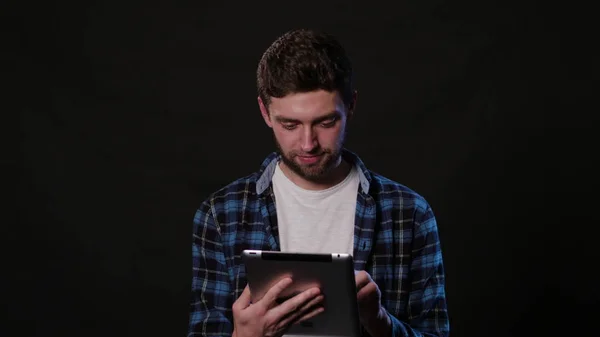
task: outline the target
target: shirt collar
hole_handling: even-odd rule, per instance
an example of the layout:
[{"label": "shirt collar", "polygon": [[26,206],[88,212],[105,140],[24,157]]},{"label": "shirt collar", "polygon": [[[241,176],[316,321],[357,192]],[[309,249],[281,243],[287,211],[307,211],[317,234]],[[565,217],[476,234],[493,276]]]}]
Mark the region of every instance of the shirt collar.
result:
[{"label": "shirt collar", "polygon": [[[281,154],[274,152],[269,154],[263,162],[258,173],[259,177],[256,183],[256,193],[260,195],[271,185],[274,172],[277,164],[281,158]],[[360,158],[356,154],[345,148],[342,148],[342,157],[348,162],[354,165],[359,174],[360,184],[363,193],[368,194],[371,182],[372,182],[372,177],[368,170]]]}]

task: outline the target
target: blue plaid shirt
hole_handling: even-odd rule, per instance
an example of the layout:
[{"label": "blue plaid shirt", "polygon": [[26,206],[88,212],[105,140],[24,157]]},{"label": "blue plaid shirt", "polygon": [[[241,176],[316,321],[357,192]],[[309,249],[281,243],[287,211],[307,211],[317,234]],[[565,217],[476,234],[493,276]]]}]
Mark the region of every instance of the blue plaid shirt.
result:
[{"label": "blue plaid shirt", "polygon": [[[356,270],[366,270],[381,289],[382,304],[388,312],[393,323],[392,336],[447,336],[449,332],[449,322],[446,305],[444,266],[436,221],[431,208],[424,198],[406,187],[368,170],[356,154],[344,148],[343,153],[344,159],[357,167],[360,178],[360,186],[357,193],[353,256]],[[247,283],[241,257],[242,250],[247,249],[280,251],[276,209],[271,179],[280,156],[273,152],[264,161],[259,171],[237,180],[215,192],[201,204],[194,217],[192,250],[193,262],[192,295],[191,299],[188,336],[230,336],[233,329],[232,305],[242,292]]]}]

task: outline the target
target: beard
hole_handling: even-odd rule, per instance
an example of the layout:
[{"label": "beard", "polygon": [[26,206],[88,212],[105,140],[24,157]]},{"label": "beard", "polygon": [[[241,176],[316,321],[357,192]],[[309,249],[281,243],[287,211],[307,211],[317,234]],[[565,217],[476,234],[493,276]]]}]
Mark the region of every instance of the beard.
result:
[{"label": "beard", "polygon": [[[341,155],[344,142],[343,138],[334,149],[328,149],[319,147],[308,153],[297,151],[284,152],[276,138],[274,138],[277,149],[281,155],[282,162],[296,174],[301,177],[309,181],[315,182],[319,182],[327,178],[329,173],[336,167],[341,157]],[[296,158],[300,155],[319,155],[320,157],[316,163],[308,164],[301,164],[296,161]]]}]

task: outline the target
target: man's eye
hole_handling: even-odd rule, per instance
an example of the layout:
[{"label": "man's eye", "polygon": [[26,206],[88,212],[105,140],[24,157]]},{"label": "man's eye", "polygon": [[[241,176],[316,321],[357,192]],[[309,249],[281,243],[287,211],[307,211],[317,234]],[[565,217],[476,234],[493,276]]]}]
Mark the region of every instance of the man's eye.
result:
[{"label": "man's eye", "polygon": [[321,123],[322,126],[325,127],[333,127],[335,124],[337,120],[337,118],[332,118],[328,120]]},{"label": "man's eye", "polygon": [[296,126],[296,124],[282,124],[283,128],[289,130],[291,130],[295,128]]}]

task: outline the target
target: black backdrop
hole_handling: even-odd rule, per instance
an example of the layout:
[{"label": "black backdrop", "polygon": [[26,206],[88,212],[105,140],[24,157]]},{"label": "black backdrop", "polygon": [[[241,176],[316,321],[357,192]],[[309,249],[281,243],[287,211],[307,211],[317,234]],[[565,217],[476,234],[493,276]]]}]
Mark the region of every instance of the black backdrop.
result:
[{"label": "black backdrop", "polygon": [[16,324],[11,335],[38,336],[182,336],[186,333],[191,269],[191,223],[196,208],[211,191],[256,169],[273,147],[269,129],[263,124],[256,104],[255,69],[262,52],[279,34],[294,27],[322,28],[340,37],[354,61],[359,91],[358,111],[347,144],[373,169],[416,190],[430,200],[438,219],[447,272],[448,301],[453,336],[498,336],[559,335],[564,331],[592,333],[600,309],[596,272],[594,193],[591,180],[595,172],[588,158],[595,158],[589,114],[598,108],[584,99],[592,93],[591,12],[572,5],[524,2],[518,4],[461,0],[353,4],[347,1],[281,3],[276,1],[210,4],[199,2],[51,2],[15,5],[8,13],[13,14],[17,62],[8,64],[7,74],[14,75],[12,87],[22,89],[16,97],[20,114],[17,191],[17,222],[6,238],[19,238],[8,256],[11,282],[9,320]]}]

